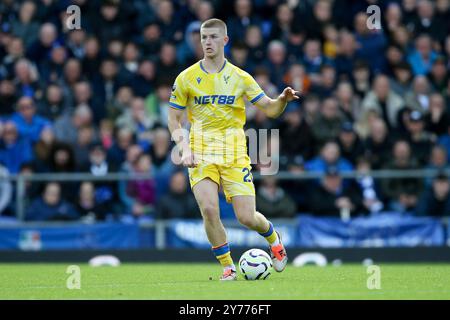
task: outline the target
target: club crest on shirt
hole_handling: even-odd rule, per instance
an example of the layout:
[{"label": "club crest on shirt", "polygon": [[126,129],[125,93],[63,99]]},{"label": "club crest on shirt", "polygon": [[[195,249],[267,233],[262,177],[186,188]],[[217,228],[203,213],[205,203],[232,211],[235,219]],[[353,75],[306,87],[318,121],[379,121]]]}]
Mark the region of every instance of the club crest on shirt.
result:
[{"label": "club crest on shirt", "polygon": [[200,83],[202,79],[199,77],[196,78],[198,84],[200,84]]},{"label": "club crest on shirt", "polygon": [[224,80],[227,85],[228,83],[230,76],[225,76],[224,74]]}]

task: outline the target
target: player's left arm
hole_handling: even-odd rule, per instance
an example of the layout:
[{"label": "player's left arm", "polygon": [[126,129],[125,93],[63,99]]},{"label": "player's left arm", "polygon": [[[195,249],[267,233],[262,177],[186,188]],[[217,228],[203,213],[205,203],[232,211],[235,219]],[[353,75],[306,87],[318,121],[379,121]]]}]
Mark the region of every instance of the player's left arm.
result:
[{"label": "player's left arm", "polygon": [[289,102],[299,99],[299,91],[296,91],[289,87],[286,87],[283,91],[276,99],[272,99],[266,95],[265,95],[254,104],[263,111],[267,116],[272,118],[276,118],[282,114],[286,107]]}]

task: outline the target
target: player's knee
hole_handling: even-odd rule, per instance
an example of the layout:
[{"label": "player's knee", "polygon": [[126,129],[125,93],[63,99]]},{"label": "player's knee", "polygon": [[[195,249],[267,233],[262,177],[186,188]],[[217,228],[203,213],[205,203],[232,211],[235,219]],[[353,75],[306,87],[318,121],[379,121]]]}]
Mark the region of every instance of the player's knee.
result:
[{"label": "player's knee", "polygon": [[219,217],[219,210],[216,206],[212,205],[205,205],[202,209],[202,215],[205,221],[212,222],[220,220]]},{"label": "player's knee", "polygon": [[251,229],[255,228],[256,222],[255,214],[244,214],[238,216],[238,221],[243,225]]}]

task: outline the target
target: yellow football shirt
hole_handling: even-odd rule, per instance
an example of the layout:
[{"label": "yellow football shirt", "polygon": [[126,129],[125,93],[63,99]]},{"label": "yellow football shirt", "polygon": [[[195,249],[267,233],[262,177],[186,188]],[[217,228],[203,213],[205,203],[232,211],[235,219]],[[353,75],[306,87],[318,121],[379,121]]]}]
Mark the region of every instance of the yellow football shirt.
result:
[{"label": "yellow football shirt", "polygon": [[200,160],[205,162],[226,164],[238,160],[247,155],[247,151],[245,134],[243,129],[246,119],[244,96],[253,104],[266,95],[251,75],[225,60],[224,64],[217,73],[209,73],[204,69],[201,60],[179,74],[175,81],[170,99],[170,107],[187,110],[188,120],[191,124],[190,131],[190,147]]}]

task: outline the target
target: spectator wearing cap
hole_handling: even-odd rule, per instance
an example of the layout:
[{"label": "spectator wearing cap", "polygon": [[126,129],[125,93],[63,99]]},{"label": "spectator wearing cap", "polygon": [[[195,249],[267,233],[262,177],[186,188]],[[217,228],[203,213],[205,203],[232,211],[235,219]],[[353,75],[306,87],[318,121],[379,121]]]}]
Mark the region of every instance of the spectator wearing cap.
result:
[{"label": "spectator wearing cap", "polygon": [[341,130],[338,136],[337,141],[340,148],[342,157],[348,160],[354,165],[356,164],[356,160],[362,156],[365,152],[363,144],[354,130],[352,122],[344,122],[341,127]]},{"label": "spectator wearing cap", "polygon": [[417,215],[424,216],[442,217],[446,216],[450,216],[450,182],[448,176],[444,173],[439,173],[434,179],[431,186],[424,190],[417,205],[415,212]]},{"label": "spectator wearing cap", "polygon": [[[403,212],[412,210],[416,206],[418,198],[422,188],[422,181],[417,178],[398,178],[396,179],[383,179],[381,183],[381,189],[383,194],[387,199],[389,209],[399,212]],[[393,145],[392,156],[392,160],[387,163],[383,169],[398,170],[409,170],[418,168],[418,162],[414,157],[409,142],[405,140],[399,140]]]},{"label": "spectator wearing cap", "polygon": [[341,216],[341,210],[348,210],[352,215],[360,213],[362,199],[360,190],[352,183],[347,185],[343,183],[343,178],[339,175],[339,171],[336,167],[330,166],[325,172],[325,174],[320,183],[311,189],[308,199],[309,210],[316,216]]},{"label": "spectator wearing cap", "polygon": [[408,63],[411,65],[414,75],[426,75],[431,69],[434,62],[437,58],[437,53],[433,50],[432,45],[432,41],[429,35],[425,34],[421,34],[416,38],[415,43],[415,49],[410,52],[408,56]]},{"label": "spectator wearing cap", "polygon": [[363,113],[373,110],[379,114],[381,118],[385,121],[389,129],[399,127],[399,115],[404,106],[404,102],[403,98],[394,92],[390,87],[389,78],[385,75],[379,74],[374,80],[372,90],[366,94],[362,102]]},{"label": "spectator wearing cap", "polygon": [[33,99],[29,97],[21,97],[17,103],[17,112],[12,115],[11,119],[16,125],[20,136],[28,140],[32,143],[34,143],[38,140],[43,129],[48,126],[51,126],[51,122],[47,119],[37,114],[36,113],[36,105]]},{"label": "spectator wearing cap", "polygon": [[286,193],[284,189],[279,186],[277,181],[274,176],[265,176],[258,190],[256,198],[257,210],[262,212],[270,218],[294,218],[296,211],[296,205],[292,198]]},{"label": "spectator wearing cap", "polygon": [[410,143],[412,151],[414,155],[421,165],[426,165],[430,153],[431,147],[435,141],[435,137],[425,130],[425,124],[423,114],[419,111],[415,110],[410,112],[406,125],[407,131],[406,137]]}]

